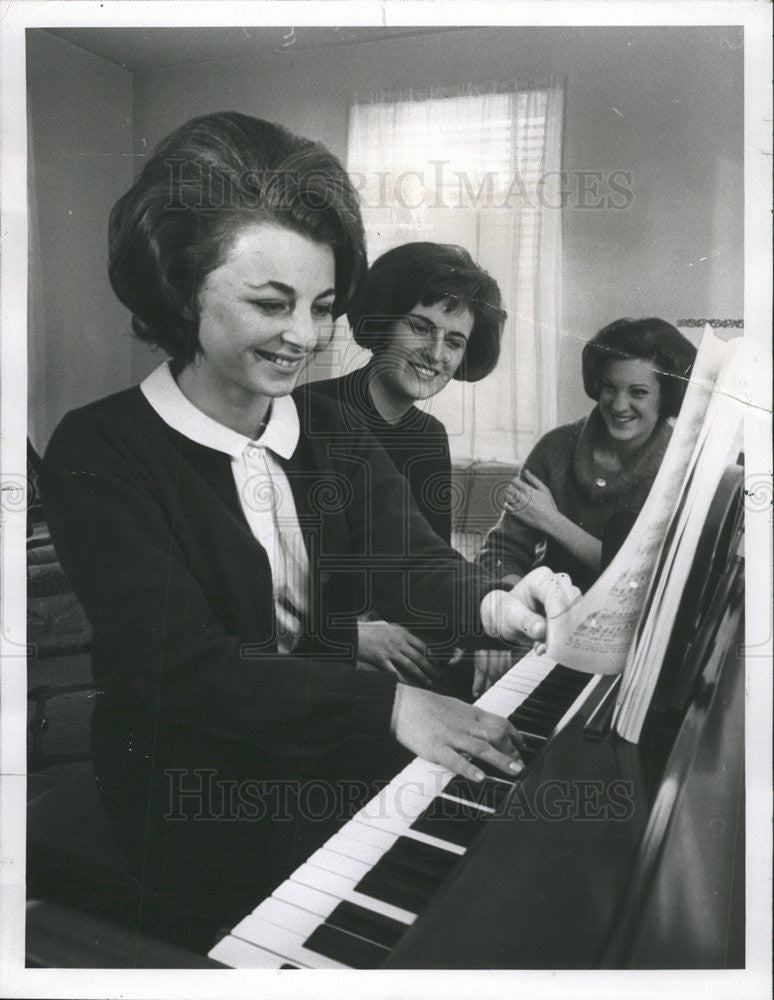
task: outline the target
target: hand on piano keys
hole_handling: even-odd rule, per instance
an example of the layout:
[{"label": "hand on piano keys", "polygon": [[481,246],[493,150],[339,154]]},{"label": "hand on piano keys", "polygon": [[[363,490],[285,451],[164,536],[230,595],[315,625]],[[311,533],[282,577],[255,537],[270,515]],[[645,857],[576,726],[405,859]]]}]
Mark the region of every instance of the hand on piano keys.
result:
[{"label": "hand on piano keys", "polygon": [[[455,699],[398,684],[391,722],[391,732],[403,746],[429,761],[439,764],[465,779],[480,782],[485,776],[480,767],[470,762],[471,757],[509,777],[517,776],[523,769],[519,751],[525,747],[524,740],[508,719]],[[509,641],[528,635],[534,642],[544,638],[546,630],[546,615],[559,615],[580,593],[566,574],[554,574],[546,567],[541,567],[520,580],[510,591],[493,591],[486,595],[481,606],[482,623],[490,636]]]},{"label": "hand on piano keys", "polygon": [[518,752],[527,745],[518,731],[507,719],[458,700],[401,684],[397,684],[392,720],[392,733],[403,746],[429,761],[439,764],[463,777],[476,782],[482,781],[485,775],[469,758],[475,758],[490,765],[507,776],[514,777],[524,769]]},{"label": "hand on piano keys", "polygon": [[[504,803],[514,784],[496,768],[483,761],[474,762],[487,776],[480,784],[456,775],[453,771],[418,757],[260,904],[211,950],[209,957],[231,968],[379,968],[490,819]],[[520,661],[481,697],[476,708],[500,717],[522,733],[526,746],[519,753],[527,766],[540,751],[561,719],[572,714],[585,696],[590,677],[557,665],[547,657],[530,654]]]}]

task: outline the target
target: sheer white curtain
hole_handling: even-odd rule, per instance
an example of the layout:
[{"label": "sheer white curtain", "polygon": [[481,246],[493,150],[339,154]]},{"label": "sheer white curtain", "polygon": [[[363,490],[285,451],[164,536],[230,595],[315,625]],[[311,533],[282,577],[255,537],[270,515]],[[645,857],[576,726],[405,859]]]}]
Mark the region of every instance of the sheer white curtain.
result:
[{"label": "sheer white curtain", "polygon": [[[461,244],[498,280],[508,314],[500,363],[494,373],[474,385],[453,382],[426,407],[443,421],[449,432],[453,459],[463,462],[474,459],[522,460],[540,435],[556,424],[556,342],[560,311],[561,275],[560,176],[563,87],[557,80],[541,85],[492,84],[485,87],[358,95],[350,111],[348,170],[362,197],[370,260],[392,247],[408,241],[427,240]],[[358,365],[348,350],[342,359],[348,369]]]}]

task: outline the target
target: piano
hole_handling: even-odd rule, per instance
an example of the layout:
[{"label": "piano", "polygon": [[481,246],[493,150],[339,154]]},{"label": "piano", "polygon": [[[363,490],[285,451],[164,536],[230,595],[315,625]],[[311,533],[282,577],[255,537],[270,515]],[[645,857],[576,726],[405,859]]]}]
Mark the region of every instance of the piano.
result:
[{"label": "piano", "polygon": [[527,739],[526,770],[514,782],[482,765],[488,777],[478,786],[418,757],[209,951],[209,958],[229,968],[457,968],[461,969],[734,968],[744,967],[744,769],[743,563],[740,554],[742,471],[734,465],[722,479],[700,541],[654,699],[638,745],[623,742],[609,726],[619,678],[588,676],[532,654],[521,660],[476,702],[480,707],[511,719]]}]

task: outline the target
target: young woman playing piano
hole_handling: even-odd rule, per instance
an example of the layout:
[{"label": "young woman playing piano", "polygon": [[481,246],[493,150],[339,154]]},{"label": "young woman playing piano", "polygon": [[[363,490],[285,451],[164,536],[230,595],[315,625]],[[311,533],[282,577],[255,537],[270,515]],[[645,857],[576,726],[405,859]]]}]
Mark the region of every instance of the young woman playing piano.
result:
[{"label": "young woman playing piano", "polygon": [[518,478],[509,487],[500,521],[489,534],[478,560],[490,572],[514,583],[534,567],[536,546],[545,543],[543,562],[555,572],[566,572],[585,591],[599,574],[603,532],[612,517],[627,512],[632,521],[641,509],[658,470],[671,435],[670,419],[678,415],[696,351],[678,330],[659,318],[618,320],[603,328],[584,348],[581,362],[585,392],[597,403],[587,418],[552,430],[539,441],[527,459]]},{"label": "young woman playing piano", "polygon": [[508,641],[522,631],[537,639],[546,627],[541,613],[563,609],[575,593],[567,580],[542,569],[506,592],[450,550],[413,507],[396,523],[404,481],[371,435],[349,435],[328,400],[290,395],[304,362],[329,338],[333,318],[345,311],[365,272],[365,251],[357,198],[340,164],[324,148],[265,122],[232,112],[191,120],[161,143],[110,215],[111,286],[132,314],[134,331],[171,357],[139,385],[67,414],[53,435],[43,464],[42,487],[55,546],[93,625],[93,669],[99,689],[91,735],[99,791],[141,890],[137,926],[206,949],[216,928],[240,920],[373,792],[372,781],[389,779],[411,751],[477,780],[476,757],[512,776],[519,771],[520,736],[505,719],[428,691],[396,683],[394,676],[357,670],[356,583],[367,570],[373,606],[388,620],[397,610],[389,581],[396,569],[407,575],[416,618],[411,630],[425,642],[474,643],[484,630]]},{"label": "young woman playing piano", "polygon": [[[448,436],[443,423],[414,405],[437,394],[453,379],[474,382],[486,377],[497,365],[505,314],[498,285],[460,246],[415,241],[386,251],[370,267],[362,289],[347,311],[355,342],[373,353],[368,364],[338,378],[309,383],[308,390],[335,400],[346,425],[356,434],[364,429],[373,434],[404,479],[410,496],[436,534],[450,546],[452,521],[452,475]],[[394,673],[407,683],[438,683],[443,677],[424,643],[403,626],[362,616],[358,624],[358,661]],[[461,677],[452,686],[470,698],[470,678]]]}]

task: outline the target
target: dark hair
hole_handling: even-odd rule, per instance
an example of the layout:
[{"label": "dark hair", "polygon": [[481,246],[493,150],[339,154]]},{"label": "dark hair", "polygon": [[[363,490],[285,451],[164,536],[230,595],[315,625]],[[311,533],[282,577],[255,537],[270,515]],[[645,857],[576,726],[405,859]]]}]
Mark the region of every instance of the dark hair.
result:
[{"label": "dark hair", "polygon": [[160,346],[183,365],[199,351],[197,293],[205,276],[222,263],[241,227],[264,219],[332,247],[335,259],[335,316],[343,314],[366,271],[365,242],[357,196],[340,162],[320,144],[294,135],[280,126],[236,112],[218,112],[189,120],[156,147],[133,186],[119,199],[111,212],[109,230],[109,277],[116,295],[133,314],[132,327],[141,339]]},{"label": "dark hair", "polygon": [[395,322],[419,304],[428,306],[448,298],[470,308],[474,322],[462,362],[454,375],[454,379],[475,382],[493,371],[499,357],[501,336],[506,314],[502,308],[500,290],[494,279],[473,261],[469,253],[459,246],[427,242],[415,242],[399,246],[384,253],[371,265],[364,285],[347,313],[356,343],[377,354],[387,346],[388,334]]},{"label": "dark hair", "polygon": [[584,347],[582,357],[582,373],[585,392],[595,401],[599,400],[601,383],[607,363],[612,360],[641,359],[652,363],[660,385],[660,416],[665,417],[676,416],[680,409],[697,350],[674,326],[659,318],[639,319],[620,319],[603,328]]}]

